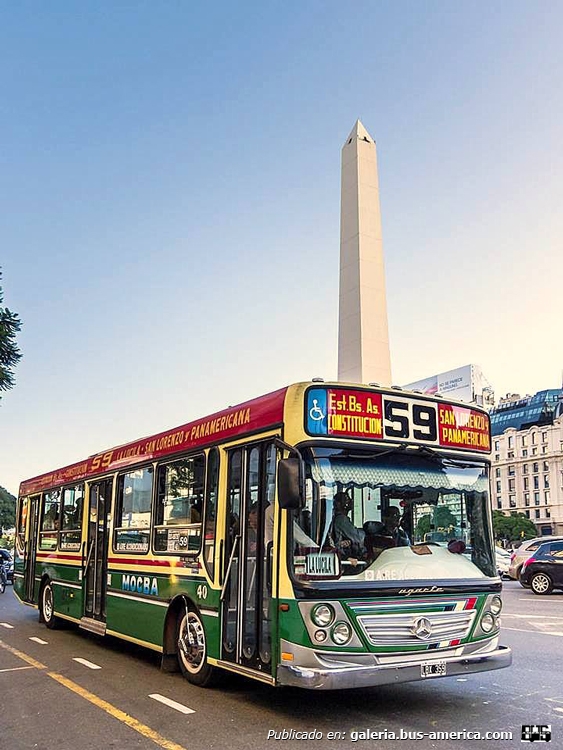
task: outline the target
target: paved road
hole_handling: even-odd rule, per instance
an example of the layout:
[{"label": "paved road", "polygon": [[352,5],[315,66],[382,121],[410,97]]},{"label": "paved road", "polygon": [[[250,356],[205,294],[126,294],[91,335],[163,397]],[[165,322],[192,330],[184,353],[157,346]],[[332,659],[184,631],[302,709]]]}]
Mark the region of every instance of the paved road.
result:
[{"label": "paved road", "polygon": [[[522,724],[552,724],[552,748],[563,745],[563,593],[538,598],[515,582],[507,582],[504,589],[503,641],[514,649],[514,664],[510,669],[479,675],[355,691],[317,693],[294,690],[275,690],[229,675],[220,689],[204,690],[190,686],[179,674],[161,674],[158,655],[113,639],[103,639],[72,628],[51,632],[37,622],[37,611],[19,604],[9,588],[0,599],[0,747],[4,750],[99,750],[103,747],[129,749],[203,750],[209,748],[248,749],[313,747],[340,750],[362,747],[462,748],[522,748],[520,737]],[[513,740],[431,740],[428,732],[462,732],[513,732]],[[316,732],[322,739],[268,739],[268,731],[281,736],[282,731]],[[393,740],[391,733],[399,737],[402,729],[411,739]],[[427,735],[415,741],[416,733]]]}]

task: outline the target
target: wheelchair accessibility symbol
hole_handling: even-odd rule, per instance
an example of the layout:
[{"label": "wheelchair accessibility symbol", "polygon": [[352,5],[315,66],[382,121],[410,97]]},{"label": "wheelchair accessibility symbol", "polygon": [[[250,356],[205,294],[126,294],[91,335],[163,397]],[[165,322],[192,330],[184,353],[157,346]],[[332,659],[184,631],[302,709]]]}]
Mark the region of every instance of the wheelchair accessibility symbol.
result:
[{"label": "wheelchair accessibility symbol", "polygon": [[311,420],[316,421],[321,421],[326,417],[322,410],[318,405],[317,398],[312,400],[313,405],[309,412],[309,416]]}]

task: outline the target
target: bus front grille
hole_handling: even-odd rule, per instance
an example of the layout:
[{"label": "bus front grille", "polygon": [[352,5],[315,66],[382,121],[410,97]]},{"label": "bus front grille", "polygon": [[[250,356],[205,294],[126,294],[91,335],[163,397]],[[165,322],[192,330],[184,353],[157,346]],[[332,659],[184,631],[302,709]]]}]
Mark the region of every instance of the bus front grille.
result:
[{"label": "bus front grille", "polygon": [[358,621],[364,633],[372,644],[376,646],[400,646],[429,645],[465,639],[469,633],[476,613],[474,609],[456,612],[425,612],[417,614],[369,615],[358,616]]}]

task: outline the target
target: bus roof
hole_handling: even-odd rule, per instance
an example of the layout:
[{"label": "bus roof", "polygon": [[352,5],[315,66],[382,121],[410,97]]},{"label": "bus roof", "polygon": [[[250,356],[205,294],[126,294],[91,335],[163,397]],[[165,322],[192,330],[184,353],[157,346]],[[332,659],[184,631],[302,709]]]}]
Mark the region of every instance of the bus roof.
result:
[{"label": "bus roof", "polygon": [[285,397],[288,388],[283,388],[276,391],[160,433],[118,446],[93,455],[81,461],[24,481],[20,484],[20,495],[26,495],[81,480],[108,471],[116,470],[138,463],[143,460],[151,460],[172,454],[208,445],[215,442],[275,426],[282,423]]},{"label": "bus roof", "polygon": [[[488,414],[481,408],[474,405],[401,389],[374,387],[360,384],[310,381],[291,385],[174,428],[102,451],[74,464],[23,481],[20,486],[20,495],[25,495],[76,482],[108,472],[126,468],[140,463],[208,446],[217,442],[275,427],[284,423],[284,408],[288,389],[300,395],[308,389],[318,389],[333,393],[380,394],[410,400],[430,401],[442,408],[483,414],[486,421],[486,433],[490,435]],[[440,441],[441,446],[469,450],[469,445]],[[348,433],[348,437],[363,438],[360,434]],[[490,452],[490,445],[477,450]],[[370,438],[381,438],[384,436],[372,433]]]}]

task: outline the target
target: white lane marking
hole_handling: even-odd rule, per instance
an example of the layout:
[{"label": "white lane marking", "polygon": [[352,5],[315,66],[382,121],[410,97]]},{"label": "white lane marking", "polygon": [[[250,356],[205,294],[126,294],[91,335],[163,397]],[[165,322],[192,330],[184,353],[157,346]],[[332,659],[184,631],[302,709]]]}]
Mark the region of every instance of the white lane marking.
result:
[{"label": "white lane marking", "polygon": [[35,667],[29,666],[20,666],[22,667],[8,668],[0,669],[0,673],[7,672],[17,671],[22,670],[32,669]]},{"label": "white lane marking", "polygon": [[504,617],[512,617],[524,619],[546,619],[550,621],[553,620],[563,620],[563,616],[551,615],[544,615],[522,614],[516,614],[503,612],[502,615]]},{"label": "white lane marking", "polygon": [[551,698],[545,698],[546,701],[554,702],[559,703],[563,703],[563,700],[559,699]]},{"label": "white lane marking", "polygon": [[38,637],[29,637],[29,641],[30,640],[39,644],[46,645],[48,644],[48,642]]},{"label": "white lane marking", "polygon": [[457,681],[459,682],[463,682],[467,681],[467,678],[458,678]]},{"label": "white lane marking", "polygon": [[5,628],[8,629],[14,629],[14,626],[10,624],[5,622],[1,622],[0,625]]},{"label": "white lane marking", "polygon": [[[554,598],[556,599],[552,599],[545,597],[543,599],[544,602],[560,602],[561,598],[559,597]],[[533,601],[530,598],[520,598],[517,600],[522,601],[526,601],[528,602]]]},{"label": "white lane marking", "polygon": [[551,615],[524,614],[518,613],[512,613],[502,612],[503,617],[504,616],[517,618],[524,619],[547,619],[551,620],[558,619],[562,619],[563,621],[563,616]]},{"label": "white lane marking", "polygon": [[563,709],[561,708],[556,707],[556,708],[553,709],[558,712],[563,713]]},{"label": "white lane marking", "polygon": [[502,629],[504,631],[514,631],[532,634],[546,635],[559,636],[563,636],[563,632],[544,632],[537,630],[529,630],[518,628],[514,628],[503,626]]},{"label": "white lane marking", "polygon": [[149,697],[174,709],[182,713],[187,714],[195,713],[195,711],[179,703],[159,694],[150,694]]},{"label": "white lane marking", "polygon": [[89,668],[94,670],[101,669],[101,667],[85,659],[81,658],[73,657],[73,660]]}]

